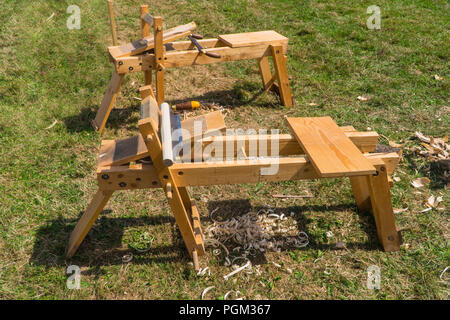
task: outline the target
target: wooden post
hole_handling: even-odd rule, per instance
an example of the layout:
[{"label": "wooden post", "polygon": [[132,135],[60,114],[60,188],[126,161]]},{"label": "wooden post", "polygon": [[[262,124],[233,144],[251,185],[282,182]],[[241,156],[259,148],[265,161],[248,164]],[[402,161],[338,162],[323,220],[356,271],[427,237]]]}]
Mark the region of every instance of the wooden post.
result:
[{"label": "wooden post", "polygon": [[272,56],[273,56],[275,69],[278,81],[281,100],[284,105],[289,107],[293,105],[291,90],[290,91],[289,80],[287,70],[287,60],[284,55],[282,46],[271,46]]},{"label": "wooden post", "polygon": [[264,57],[258,59],[258,65],[262,80],[264,90],[267,91],[272,90],[276,85],[275,81],[276,77],[276,74],[272,75],[270,68],[270,64],[269,61],[268,56],[264,56]]},{"label": "wooden post", "polygon": [[71,234],[68,245],[66,255],[67,258],[71,258],[75,253],[95,221],[112,195],[113,191],[106,191],[98,190],[97,192]]},{"label": "wooden post", "polygon": [[113,0],[108,0],[108,7],[110,22],[112,36],[113,44],[115,46],[119,45],[118,44],[117,35],[115,19],[114,14],[113,4]]},{"label": "wooden post", "polygon": [[362,212],[369,212],[371,209],[370,193],[369,184],[369,180],[367,176],[358,176],[354,177],[350,177],[350,180],[355,201],[359,211]]},{"label": "wooden post", "polygon": [[93,127],[101,134],[105,126],[106,122],[113,107],[122,82],[123,80],[124,74],[118,74],[114,69],[112,77],[108,85],[107,90],[103,98],[99,109],[95,118],[92,122]]},{"label": "wooden post", "polygon": [[[141,20],[141,28],[142,38],[146,38],[146,37],[150,36],[150,25],[142,19]],[[149,85],[152,84],[152,70],[148,70],[144,72],[145,85]],[[149,13],[149,10],[148,5],[141,5],[141,9],[140,14],[141,12],[141,17],[147,13]]]},{"label": "wooden post", "polygon": [[379,239],[385,251],[395,251],[400,249],[400,235],[396,228],[395,222],[395,218],[393,210],[389,185],[387,171],[385,164],[384,163],[375,165],[377,171],[377,175],[368,176],[369,183],[370,197],[372,209],[377,229]]},{"label": "wooden post", "polygon": [[165,53],[164,52],[165,48],[163,44],[163,33],[162,18],[158,16],[159,17],[154,17],[153,28],[154,26],[154,49],[155,53],[156,83],[156,94],[158,106],[159,105],[164,102],[164,57]]}]

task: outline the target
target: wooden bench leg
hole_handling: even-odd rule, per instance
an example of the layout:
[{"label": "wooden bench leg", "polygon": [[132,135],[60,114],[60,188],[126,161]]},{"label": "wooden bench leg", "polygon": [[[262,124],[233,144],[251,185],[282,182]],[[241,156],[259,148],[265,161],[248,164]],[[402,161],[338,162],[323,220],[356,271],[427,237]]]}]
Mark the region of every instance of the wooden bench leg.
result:
[{"label": "wooden bench leg", "polygon": [[390,191],[386,165],[375,165],[378,174],[375,176],[368,176],[370,197],[371,205],[377,229],[379,239],[385,251],[395,251],[400,249],[400,235],[396,228],[395,222],[395,218],[393,210]]},{"label": "wooden bench leg", "polygon": [[[150,26],[148,23],[141,19],[141,32],[142,38],[146,38],[146,37],[150,36]],[[144,71],[144,75],[145,85],[151,85],[152,83],[152,70],[146,70],[148,71]],[[149,13],[149,10],[148,5],[141,5],[141,16],[146,15],[144,14]]]},{"label": "wooden bench leg", "polygon": [[78,222],[75,228],[72,232],[69,241],[66,254],[66,258],[71,258],[75,253],[100,213],[112,195],[113,191],[106,191],[98,190],[97,192],[84,213]]},{"label": "wooden bench leg", "polygon": [[[205,252],[203,240],[201,232],[197,232],[194,222],[190,213],[194,211],[197,213],[197,207],[193,206],[185,187],[176,187],[172,189],[171,195],[167,197],[170,205],[175,217],[176,222],[179,228],[188,251],[191,257],[195,260],[199,256],[203,255]],[[195,266],[198,270],[198,259]]]},{"label": "wooden bench leg", "polygon": [[371,208],[369,181],[367,176],[358,176],[354,177],[350,177],[350,180],[355,201],[359,211],[362,212],[370,212]]},{"label": "wooden bench leg", "polygon": [[258,65],[262,80],[264,90],[267,91],[271,90],[275,91],[279,94],[279,90],[278,86],[275,82],[276,78],[276,74],[272,75],[270,67],[269,59],[268,55],[258,59]]},{"label": "wooden bench leg", "polygon": [[287,70],[287,59],[284,55],[282,46],[270,46],[271,48],[275,69],[279,86],[280,95],[282,103],[286,106],[292,106],[293,102],[292,96],[290,88],[288,75]]},{"label": "wooden bench leg", "polygon": [[163,32],[162,17],[154,17],[154,47],[156,64],[155,68],[156,74],[155,76],[156,80],[156,92],[157,102],[160,106],[164,101],[165,97],[164,96],[164,65],[163,65],[165,53],[165,48],[163,45]]},{"label": "wooden bench leg", "polygon": [[189,194],[186,187],[178,187],[179,191],[186,210],[190,213],[192,226],[194,233],[197,245],[199,247],[197,251],[199,255],[203,255],[205,250],[204,248],[202,228],[201,229],[200,218],[199,213],[194,199],[190,198]]},{"label": "wooden bench leg", "polygon": [[108,85],[107,90],[103,98],[99,109],[95,118],[92,122],[93,128],[101,134],[105,126],[106,122],[113,107],[122,82],[124,74],[118,75],[115,70]]}]

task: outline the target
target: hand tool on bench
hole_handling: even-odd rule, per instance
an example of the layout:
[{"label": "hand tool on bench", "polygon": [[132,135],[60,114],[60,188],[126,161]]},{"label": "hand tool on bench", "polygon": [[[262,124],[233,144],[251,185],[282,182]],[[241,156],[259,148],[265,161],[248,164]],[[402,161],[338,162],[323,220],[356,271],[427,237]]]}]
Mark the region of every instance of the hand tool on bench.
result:
[{"label": "hand tool on bench", "polygon": [[216,53],[210,52],[207,51],[203,49],[197,40],[192,35],[188,35],[188,37],[191,41],[197,48],[199,51],[200,52],[210,57],[215,58],[221,58],[221,55]]},{"label": "hand tool on bench", "polygon": [[187,102],[183,102],[172,106],[172,109],[174,112],[179,111],[187,111],[194,110],[200,108],[200,102],[196,101],[189,101]]}]

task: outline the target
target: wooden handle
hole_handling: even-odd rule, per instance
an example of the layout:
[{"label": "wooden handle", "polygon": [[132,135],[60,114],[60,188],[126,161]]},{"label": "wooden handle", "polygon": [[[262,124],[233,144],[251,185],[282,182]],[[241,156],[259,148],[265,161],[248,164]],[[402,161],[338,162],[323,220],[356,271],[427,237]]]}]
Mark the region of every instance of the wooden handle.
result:
[{"label": "wooden handle", "polygon": [[194,33],[192,33],[191,36],[196,39],[203,39],[203,35]]},{"label": "wooden handle", "polygon": [[173,109],[176,111],[188,110],[192,110],[196,109],[200,107],[200,103],[197,101],[189,101],[187,102],[179,103],[173,106]]},{"label": "wooden handle", "polygon": [[173,196],[172,193],[172,188],[171,183],[167,183],[166,185],[165,192],[166,190],[166,195],[169,200],[171,200]]},{"label": "wooden handle", "polygon": [[205,51],[204,53],[208,56],[212,57],[213,58],[221,58],[221,55],[217,53]]}]

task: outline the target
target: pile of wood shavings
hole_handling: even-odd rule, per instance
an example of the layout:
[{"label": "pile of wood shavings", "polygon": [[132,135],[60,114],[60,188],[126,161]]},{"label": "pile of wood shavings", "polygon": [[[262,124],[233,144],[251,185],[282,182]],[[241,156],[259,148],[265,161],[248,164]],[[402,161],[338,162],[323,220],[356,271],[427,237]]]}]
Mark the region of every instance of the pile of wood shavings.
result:
[{"label": "pile of wood shavings", "polygon": [[[292,218],[293,212],[289,216],[275,214],[272,209],[264,209],[256,213],[252,212],[223,221],[217,221],[213,219],[212,215],[215,211],[211,212],[211,218],[214,223],[205,229],[206,243],[215,247],[222,246],[228,259],[229,251],[228,246],[234,245],[232,251],[243,257],[260,252],[274,251],[279,253],[283,248],[304,247],[309,243],[307,234],[304,232],[299,232],[296,220]],[[213,254],[220,254],[219,249],[215,249]]]},{"label": "pile of wood shavings", "polygon": [[424,149],[414,148],[413,151],[419,152],[419,154],[428,158],[431,160],[449,160],[450,146],[447,142],[448,142],[448,137],[446,136],[443,138],[435,138],[431,136],[426,136],[419,132],[415,132],[415,137],[421,141],[421,145]]}]

